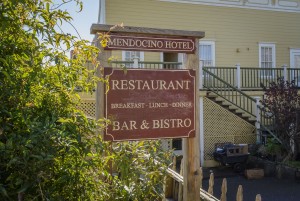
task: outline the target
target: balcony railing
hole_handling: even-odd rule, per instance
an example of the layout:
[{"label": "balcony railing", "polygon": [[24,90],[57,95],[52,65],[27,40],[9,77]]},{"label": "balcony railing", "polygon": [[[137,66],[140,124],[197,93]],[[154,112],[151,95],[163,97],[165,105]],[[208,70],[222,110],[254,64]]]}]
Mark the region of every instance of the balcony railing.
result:
[{"label": "balcony railing", "polygon": [[122,67],[135,68],[139,68],[156,69],[177,69],[181,68],[182,63],[180,62],[155,62],[132,60],[134,61],[111,61],[112,67]]},{"label": "balcony railing", "polygon": [[[245,67],[241,67],[237,64],[236,67],[203,67],[203,69],[207,70],[228,83],[233,86],[237,87],[239,89],[249,90],[252,89],[258,89],[258,90],[262,89],[262,86],[268,86],[270,82],[276,81],[279,77],[283,77],[285,80],[290,81],[294,80],[296,85],[300,87],[300,69],[294,68],[287,68],[286,66],[279,68],[262,68],[254,67],[256,68]],[[204,79],[209,79],[208,77]]]},{"label": "balcony railing", "polygon": [[[270,82],[276,81],[279,77],[283,77],[285,80],[290,81],[294,80],[296,85],[296,86],[300,87],[300,69],[294,68],[289,68],[285,66],[280,68],[270,68],[248,67],[240,67],[240,65],[236,65],[235,67],[200,67],[201,74],[204,74],[203,69],[213,74],[224,81],[238,89],[245,90],[262,90],[262,86],[268,86]],[[115,67],[141,68],[154,69],[178,69],[182,68],[182,62],[161,62],[143,61],[139,61],[137,58],[132,61],[111,61],[112,66]],[[203,83],[204,78],[207,84],[215,79],[210,80],[211,76],[206,77],[202,76],[202,82],[198,83]],[[220,89],[225,86],[219,86]],[[202,87],[200,85],[200,90]]]}]

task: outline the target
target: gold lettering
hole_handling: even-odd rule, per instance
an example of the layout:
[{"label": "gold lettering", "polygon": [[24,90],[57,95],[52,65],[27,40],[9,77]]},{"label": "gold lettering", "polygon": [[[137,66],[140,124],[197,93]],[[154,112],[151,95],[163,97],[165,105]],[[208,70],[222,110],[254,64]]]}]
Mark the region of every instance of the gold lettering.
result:
[{"label": "gold lettering", "polygon": [[171,48],[171,41],[166,41],[165,44],[167,49],[170,48]]},{"label": "gold lettering", "polygon": [[148,82],[146,81],[145,83],[144,81],[143,88],[141,89],[146,90],[144,89],[149,90],[150,90],[150,88]]},{"label": "gold lettering", "polygon": [[[175,88],[173,82],[172,81],[169,83],[168,90],[172,89],[175,90]],[[176,89],[178,89],[177,87]]]},{"label": "gold lettering", "polygon": [[164,90],[162,89],[167,90],[166,85],[166,81],[162,80],[160,80],[160,90]]},{"label": "gold lettering", "polygon": [[158,41],[157,43],[157,47],[160,48],[164,47],[163,46],[163,42],[162,41]]},{"label": "gold lettering", "polygon": [[130,45],[129,44],[128,38],[127,40],[123,39],[122,42],[124,43],[122,45],[126,47],[126,46]]},{"label": "gold lettering", "polygon": [[135,80],[135,81],[137,84],[138,85],[137,88],[139,91],[141,88],[141,82],[142,84],[143,80]]},{"label": "gold lettering", "polygon": [[190,127],[192,123],[191,119],[187,118],[185,119],[168,119],[152,120],[152,127],[153,129],[164,128],[182,128],[186,127],[186,128]]},{"label": "gold lettering", "polygon": [[175,49],[177,48],[177,43],[173,41],[171,44],[171,47]]},{"label": "gold lettering", "polygon": [[120,80],[121,82],[121,87],[124,91],[124,89],[127,90],[128,88],[127,82],[128,84],[127,80]]},{"label": "gold lettering", "polygon": [[189,80],[176,80],[172,81],[158,80],[111,80],[111,89],[114,90],[163,90],[177,90],[181,89],[182,90],[188,90],[190,89],[191,81]]},{"label": "gold lettering", "polygon": [[153,129],[160,128],[159,120],[154,120],[152,121],[153,123],[153,127],[152,125]]},{"label": "gold lettering", "polygon": [[117,121],[113,121],[112,125],[113,125],[112,131],[113,129],[113,131],[121,129],[120,128],[120,123]]},{"label": "gold lettering", "polygon": [[136,45],[137,47],[141,47],[142,43],[142,41],[140,40],[136,40]]},{"label": "gold lettering", "polygon": [[151,40],[150,43],[150,47],[152,47],[150,48],[155,47],[156,49],[157,45],[156,41]]},{"label": "gold lettering", "polygon": [[127,89],[131,90],[134,90],[135,89],[134,80],[129,80],[128,83],[129,84],[129,88]]},{"label": "gold lettering", "polygon": [[151,108],[163,108],[168,107],[168,103],[149,103],[148,107]]},{"label": "gold lettering", "polygon": [[143,40],[142,43],[142,47],[145,47],[143,48],[147,47],[147,44],[144,44],[148,42],[149,41]]},{"label": "gold lettering", "polygon": [[121,89],[118,87],[119,81],[117,80],[112,80],[112,90],[118,89],[119,90]]},{"label": "gold lettering", "polygon": [[189,49],[188,46],[188,42],[184,42],[183,45],[183,49]]},{"label": "gold lettering", "polygon": [[112,39],[114,40],[110,40],[108,43],[108,46],[116,46],[117,44],[117,39]]}]

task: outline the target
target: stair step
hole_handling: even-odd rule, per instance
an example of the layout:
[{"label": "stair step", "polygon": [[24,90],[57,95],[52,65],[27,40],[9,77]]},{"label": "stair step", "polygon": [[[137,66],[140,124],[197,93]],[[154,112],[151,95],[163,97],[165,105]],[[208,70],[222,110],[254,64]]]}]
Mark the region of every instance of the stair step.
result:
[{"label": "stair step", "polygon": [[227,110],[238,116],[253,125],[254,125],[256,121],[252,116],[239,108],[233,105],[229,102],[221,98],[216,94],[214,93],[208,92],[207,94],[207,98],[208,98],[214,102],[221,106]]},{"label": "stair step", "polygon": [[213,98],[217,98],[218,96],[218,95],[214,93],[209,93],[208,91],[207,96],[208,97]]}]

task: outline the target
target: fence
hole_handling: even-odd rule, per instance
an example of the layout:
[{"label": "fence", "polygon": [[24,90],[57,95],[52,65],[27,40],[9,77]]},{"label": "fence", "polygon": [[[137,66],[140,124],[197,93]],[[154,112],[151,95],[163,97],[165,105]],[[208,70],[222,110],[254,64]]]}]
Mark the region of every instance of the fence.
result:
[{"label": "fence", "polygon": [[[180,173],[176,173],[176,159],[174,156],[173,164],[173,168],[168,168],[167,172],[168,174],[167,179],[166,177],[165,181],[164,194],[165,192],[164,199],[166,201],[182,201],[183,199],[183,184],[182,167],[183,162],[181,161],[180,169]],[[209,186],[207,191],[202,188],[202,179],[203,177],[202,172],[202,168],[200,168],[200,177],[201,181],[200,192],[200,197],[202,201],[227,201],[227,182],[226,178],[224,178],[221,186],[221,194],[220,199],[216,198],[213,194],[214,184],[214,174],[210,173]],[[239,185],[236,196],[236,201],[243,201],[243,189],[242,185]],[[261,201],[261,195],[257,193],[255,201]]]}]

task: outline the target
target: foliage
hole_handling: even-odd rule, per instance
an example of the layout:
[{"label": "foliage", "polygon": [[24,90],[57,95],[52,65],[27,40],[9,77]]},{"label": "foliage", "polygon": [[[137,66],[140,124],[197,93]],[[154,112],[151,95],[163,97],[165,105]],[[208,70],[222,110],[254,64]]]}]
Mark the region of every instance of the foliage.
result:
[{"label": "foliage", "polygon": [[264,98],[262,101],[263,109],[266,115],[267,114],[269,115],[266,117],[274,120],[273,128],[277,136],[282,142],[284,149],[289,153],[288,156],[296,157],[297,152],[298,148],[296,143],[299,136],[299,118],[297,118],[297,111],[299,110],[300,102],[300,97],[298,94],[298,90],[296,86],[294,81],[289,82],[284,80],[283,78],[279,78],[276,82],[271,82],[269,88],[264,88],[265,94]]},{"label": "foliage", "polygon": [[280,161],[282,160],[284,155],[286,154],[284,149],[282,145],[276,140],[273,138],[268,141],[266,145],[266,152],[268,159],[271,159],[273,161]]},{"label": "foliage", "polygon": [[286,161],[286,163],[285,164],[289,166],[290,167],[291,167],[295,168],[300,169],[300,161],[289,160],[291,161]]},{"label": "foliage", "polygon": [[[68,12],[60,9],[61,5],[74,1],[82,8],[81,0],[57,1],[55,5],[51,0],[1,0],[0,5],[0,103],[0,200],[141,200],[154,200],[158,195],[166,162],[162,159],[169,157],[165,153],[158,149],[160,143],[152,141],[115,144],[111,153],[112,146],[102,141],[101,137],[95,134],[96,129],[104,126],[88,118],[76,107],[81,101],[76,91],[77,87],[91,94],[95,87],[96,82],[104,80],[94,76],[95,70],[100,67],[96,59],[99,50],[95,47],[90,45],[89,41],[79,40],[75,37],[57,30],[62,23],[71,23],[72,19]],[[110,165],[113,161],[120,175],[113,178],[110,174]],[[71,60],[65,55],[70,49],[74,50],[75,57]],[[86,61],[91,61],[95,69],[89,71],[85,66]],[[154,159],[159,160],[160,164],[156,163]]]}]

